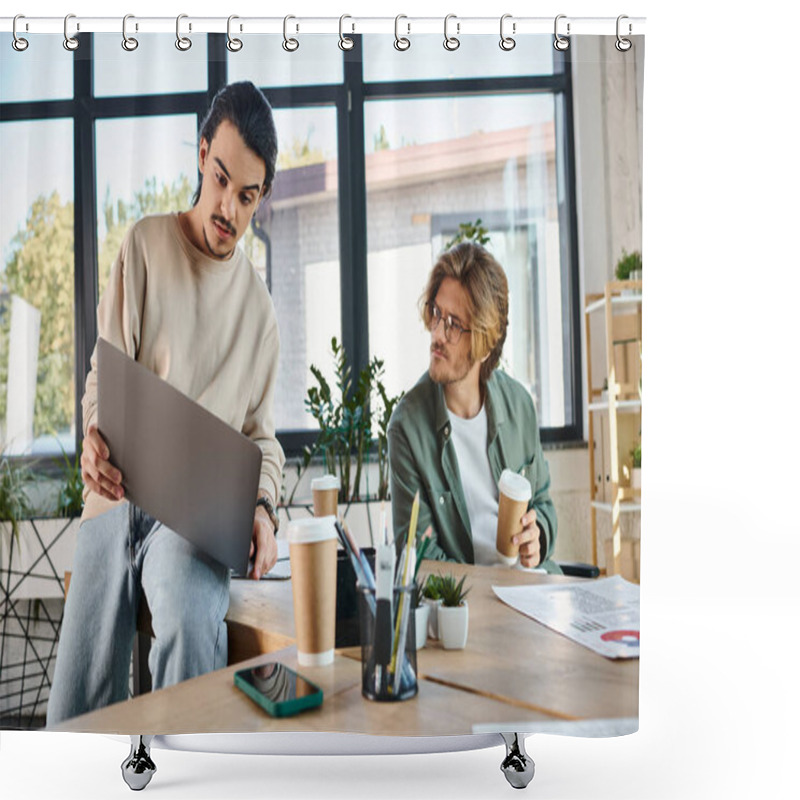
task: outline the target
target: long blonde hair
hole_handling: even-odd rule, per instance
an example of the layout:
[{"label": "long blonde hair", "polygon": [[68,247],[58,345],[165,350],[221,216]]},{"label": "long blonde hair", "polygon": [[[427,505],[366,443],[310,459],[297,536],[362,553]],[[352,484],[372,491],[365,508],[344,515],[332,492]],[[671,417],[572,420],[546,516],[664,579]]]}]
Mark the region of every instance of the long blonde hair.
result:
[{"label": "long blonde hair", "polygon": [[432,314],[431,308],[443,280],[448,277],[455,279],[465,289],[470,317],[468,326],[471,330],[470,363],[483,359],[488,353],[488,358],[481,364],[480,379],[482,384],[486,382],[499,362],[506,337],[508,321],[508,283],[502,267],[486,249],[472,242],[463,242],[442,253],[431,271],[427,285],[420,299],[420,312],[427,329],[430,325]]}]

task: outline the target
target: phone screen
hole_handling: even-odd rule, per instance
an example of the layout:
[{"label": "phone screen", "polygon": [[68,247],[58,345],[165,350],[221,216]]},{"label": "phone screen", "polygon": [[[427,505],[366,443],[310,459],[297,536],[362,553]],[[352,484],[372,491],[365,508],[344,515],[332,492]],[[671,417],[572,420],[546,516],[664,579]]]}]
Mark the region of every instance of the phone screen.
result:
[{"label": "phone screen", "polygon": [[253,668],[241,670],[235,673],[235,683],[249,696],[274,716],[284,716],[296,713],[304,709],[319,705],[322,701],[322,692],[320,688],[281,663],[277,662],[270,662]]}]

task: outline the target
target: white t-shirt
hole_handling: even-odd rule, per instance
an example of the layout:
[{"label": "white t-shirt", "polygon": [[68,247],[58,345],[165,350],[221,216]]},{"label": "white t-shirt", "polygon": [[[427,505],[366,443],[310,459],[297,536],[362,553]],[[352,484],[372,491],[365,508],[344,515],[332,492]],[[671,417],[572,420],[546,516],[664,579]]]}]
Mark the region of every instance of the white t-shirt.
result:
[{"label": "white t-shirt", "polygon": [[473,419],[462,418],[447,410],[451,421],[452,439],[455,449],[470,521],[476,565],[493,565],[498,563],[496,551],[496,533],[498,513],[498,489],[493,477],[488,456],[488,421],[484,405]]}]

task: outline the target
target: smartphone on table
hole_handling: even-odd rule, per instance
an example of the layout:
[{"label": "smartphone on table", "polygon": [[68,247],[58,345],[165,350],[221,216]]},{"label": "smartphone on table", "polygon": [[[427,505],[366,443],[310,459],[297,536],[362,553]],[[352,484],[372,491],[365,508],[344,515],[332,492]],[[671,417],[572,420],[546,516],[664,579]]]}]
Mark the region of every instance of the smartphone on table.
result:
[{"label": "smartphone on table", "polygon": [[287,717],[322,704],[323,692],[318,686],[279,662],[269,662],[255,667],[237,671],[234,675],[234,684],[273,717]]}]

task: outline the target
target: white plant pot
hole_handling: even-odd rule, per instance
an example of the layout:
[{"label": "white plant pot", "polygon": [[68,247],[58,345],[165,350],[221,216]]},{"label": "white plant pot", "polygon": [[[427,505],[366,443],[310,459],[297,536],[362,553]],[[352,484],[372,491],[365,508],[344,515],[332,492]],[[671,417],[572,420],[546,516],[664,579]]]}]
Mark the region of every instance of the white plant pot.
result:
[{"label": "white plant pot", "polygon": [[432,600],[428,598],[423,598],[422,603],[430,607],[430,611],[428,621],[428,636],[432,639],[437,640],[439,639],[438,618],[437,610],[442,604],[442,600]]},{"label": "white plant pot", "polygon": [[423,603],[415,609],[415,625],[416,647],[417,650],[425,648],[428,634],[428,622],[431,608],[429,604]]},{"label": "white plant pot", "polygon": [[635,489],[641,489],[641,467],[633,467],[631,473],[631,487]]},{"label": "white plant pot", "polygon": [[463,649],[466,645],[468,633],[468,605],[465,600],[460,607],[446,607],[441,605],[438,610],[438,621],[440,638],[445,649]]}]

